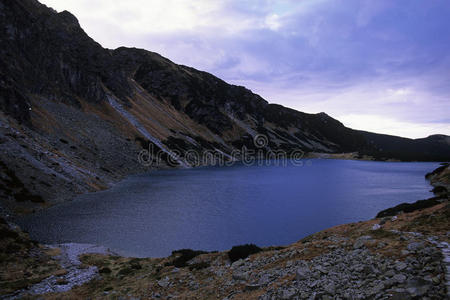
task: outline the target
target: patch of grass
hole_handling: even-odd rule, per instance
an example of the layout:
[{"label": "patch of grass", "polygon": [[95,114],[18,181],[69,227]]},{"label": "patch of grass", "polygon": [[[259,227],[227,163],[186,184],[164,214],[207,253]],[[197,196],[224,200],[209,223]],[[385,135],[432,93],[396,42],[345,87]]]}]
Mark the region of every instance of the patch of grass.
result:
[{"label": "patch of grass", "polygon": [[253,244],[244,244],[246,245],[233,246],[231,250],[228,252],[228,256],[231,262],[237,261],[238,260],[247,258],[249,255],[257,253],[262,251],[262,249],[257,246]]},{"label": "patch of grass", "polygon": [[18,252],[20,250],[22,250],[21,245],[11,242],[7,244],[5,250],[3,251],[7,254],[10,254]]},{"label": "patch of grass", "polygon": [[172,256],[176,256],[172,263],[175,267],[181,268],[186,266],[188,261],[199,255],[203,254],[207,254],[209,252],[199,250],[185,249],[182,249],[178,250],[172,251]]},{"label": "patch of grass", "polygon": [[110,274],[112,272],[110,268],[106,267],[102,268],[99,270],[100,275],[101,274]]},{"label": "patch of grass", "polygon": [[194,270],[199,270],[207,268],[210,266],[210,263],[206,262],[198,262],[200,263],[196,263],[189,266],[189,268],[191,271]]},{"label": "patch of grass", "polygon": [[0,228],[0,241],[1,239],[12,238],[17,238],[19,234],[16,232],[10,229],[5,226]]},{"label": "patch of grass", "polygon": [[134,273],[135,269],[134,269],[130,267],[125,267],[121,269],[120,269],[117,275],[120,276],[124,276]]},{"label": "patch of grass", "polygon": [[30,240],[28,236],[22,232],[15,229],[11,229],[8,225],[6,221],[0,218],[0,295],[9,294],[19,289],[25,288],[57,272],[60,268],[59,264],[54,261],[51,257],[39,248]]},{"label": "patch of grass", "polygon": [[0,162],[0,167],[2,167],[4,173],[10,179],[6,179],[4,180],[8,187],[12,189],[21,188],[25,187],[24,186],[24,185],[20,179],[16,176],[15,172],[7,167],[6,164],[1,161]]},{"label": "patch of grass", "polygon": [[276,251],[286,249],[286,247],[284,246],[268,246],[270,247],[265,247],[264,246],[263,251]]},{"label": "patch of grass", "polygon": [[26,288],[30,285],[29,281],[25,279],[20,279],[14,281],[4,282],[0,283],[0,290],[13,291]]},{"label": "patch of grass", "polygon": [[396,234],[390,231],[380,228],[380,229],[370,231],[370,235],[371,235],[376,238],[391,238],[396,236]]},{"label": "patch of grass", "polygon": [[30,201],[34,203],[44,203],[45,201],[42,196],[36,194],[32,194],[27,190],[24,188],[19,192],[15,194],[14,193],[14,197],[17,202],[21,202]]},{"label": "patch of grass", "polygon": [[408,213],[413,212],[417,210],[428,208],[441,203],[441,202],[437,201],[441,198],[437,197],[434,197],[429,199],[416,201],[415,203],[403,203],[391,208],[382,211],[377,214],[376,218],[380,218],[397,215],[397,214],[401,212]]},{"label": "patch of grass", "polygon": [[404,226],[402,226],[401,230],[405,231],[409,231],[432,232],[434,233],[439,232],[447,232],[450,227],[450,204],[447,204],[443,209],[433,214],[429,214],[420,216],[416,218],[409,223]]},{"label": "patch of grass", "polygon": [[431,176],[440,174],[440,173],[444,171],[449,164],[445,163],[443,164],[441,164],[443,165],[437,168],[431,172],[426,174],[425,177],[428,178]]},{"label": "patch of grass", "polygon": [[60,255],[62,251],[61,250],[60,248],[48,248],[50,249],[45,249],[44,251],[47,255],[51,256],[55,256]]},{"label": "patch of grass", "polygon": [[139,270],[143,268],[142,267],[140,263],[139,262],[131,261],[130,263],[130,267],[135,270]]},{"label": "patch of grass", "polygon": [[447,193],[447,189],[443,186],[437,186],[433,188],[432,191],[435,194],[445,194]]}]

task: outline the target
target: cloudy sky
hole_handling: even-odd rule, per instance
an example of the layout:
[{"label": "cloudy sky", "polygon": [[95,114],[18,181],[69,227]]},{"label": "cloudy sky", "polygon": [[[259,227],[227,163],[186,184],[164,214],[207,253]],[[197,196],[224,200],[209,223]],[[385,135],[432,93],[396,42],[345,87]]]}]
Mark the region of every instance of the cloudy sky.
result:
[{"label": "cloudy sky", "polygon": [[415,138],[437,133],[450,134],[450,1],[445,0],[190,0],[40,0],[57,11],[68,10],[78,17],[81,25],[90,36],[107,48],[123,46],[143,48],[157,52],[175,62],[210,72],[228,82],[245,86],[269,101],[310,113],[325,112],[341,121],[349,127]]}]

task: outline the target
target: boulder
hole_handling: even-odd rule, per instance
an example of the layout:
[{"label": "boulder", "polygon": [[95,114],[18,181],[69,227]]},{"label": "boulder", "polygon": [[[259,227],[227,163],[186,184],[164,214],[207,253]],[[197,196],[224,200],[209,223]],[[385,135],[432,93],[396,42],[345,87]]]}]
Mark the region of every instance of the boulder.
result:
[{"label": "boulder", "polygon": [[375,224],[372,226],[372,230],[377,230],[381,228],[381,225],[379,224]]},{"label": "boulder", "polygon": [[407,249],[412,252],[415,252],[419,250],[424,248],[424,243],[422,242],[413,242],[409,244],[408,243]]},{"label": "boulder", "polygon": [[417,277],[407,281],[407,292],[411,294],[414,297],[418,297],[426,295],[428,291],[431,287],[431,283],[419,277]]},{"label": "boulder", "polygon": [[372,239],[372,237],[367,235],[368,236],[362,236],[358,238],[355,242],[353,246],[354,249],[359,249],[365,247],[365,243],[370,240]]},{"label": "boulder", "polygon": [[308,267],[301,267],[297,269],[296,274],[296,278],[297,282],[308,279],[310,276],[310,271]]}]

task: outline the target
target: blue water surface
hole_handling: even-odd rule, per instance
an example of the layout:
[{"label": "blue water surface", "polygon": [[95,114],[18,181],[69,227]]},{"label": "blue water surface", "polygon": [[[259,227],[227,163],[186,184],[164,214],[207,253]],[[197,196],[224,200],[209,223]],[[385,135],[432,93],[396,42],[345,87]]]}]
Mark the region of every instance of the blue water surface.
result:
[{"label": "blue water surface", "polygon": [[169,255],[172,250],[184,248],[207,250],[226,250],[237,244],[252,243],[262,246],[289,244],[313,233],[335,225],[373,218],[379,211],[403,202],[412,202],[432,196],[429,185],[423,176],[437,167],[438,163],[410,163],[312,159],[305,162],[303,166],[269,164],[269,166],[246,166],[239,164],[229,167],[208,167],[192,169],[156,171],[127,178],[108,190],[79,196],[73,201],[56,206],[44,211],[18,220],[24,229],[30,232],[31,237],[43,243],[54,243],[71,242],[100,244],[109,247],[120,254],[141,257],[157,257]]}]

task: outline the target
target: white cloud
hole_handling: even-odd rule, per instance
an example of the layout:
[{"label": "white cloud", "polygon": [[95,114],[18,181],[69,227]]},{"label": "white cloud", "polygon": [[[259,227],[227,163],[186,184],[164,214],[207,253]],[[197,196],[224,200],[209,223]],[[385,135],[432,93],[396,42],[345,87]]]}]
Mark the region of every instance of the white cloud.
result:
[{"label": "white cloud", "polygon": [[[306,72],[302,76],[308,79],[301,85],[295,87],[285,88],[285,78],[274,79],[270,84],[263,84],[256,81],[235,81],[234,83],[247,86],[252,86],[266,99],[273,103],[280,103],[303,112],[314,113],[325,112],[352,128],[413,138],[425,137],[437,133],[450,135],[450,125],[449,120],[450,102],[448,98],[433,94],[416,84],[417,79],[413,78],[398,80],[391,79],[354,83],[350,85],[337,85],[332,82],[328,82],[322,77],[315,73],[310,75]],[[406,82],[418,88],[415,89],[405,86]],[[433,105],[429,105],[430,98],[434,100]]]},{"label": "white cloud", "polygon": [[123,0],[85,0],[73,1],[45,0],[44,3],[58,10],[68,10],[77,15],[81,20],[92,23],[97,21],[120,25],[121,30],[137,34],[141,33],[158,32],[172,32],[182,30],[190,30],[210,24],[213,18],[223,5],[222,1],[191,1],[169,0],[135,0],[131,1]]},{"label": "white cloud", "polygon": [[388,133],[392,135],[414,138],[422,138],[439,132],[450,133],[450,124],[446,123],[420,123],[406,122],[379,115],[361,114],[350,114],[348,115],[341,115],[340,120],[345,126],[352,128],[368,131],[379,133]]},{"label": "white cloud", "polygon": [[[277,21],[277,15],[270,15],[266,16],[247,14],[242,11],[233,8],[232,1],[224,0],[197,0],[193,1],[177,0],[83,0],[75,1],[43,0],[45,4],[54,8],[58,11],[69,10],[79,18],[80,22],[94,38],[98,39],[106,45],[114,44],[118,41],[104,40],[101,35],[105,30],[101,24],[108,24],[113,31],[117,29],[124,33],[136,36],[144,34],[170,34],[184,32],[199,32],[224,35],[236,34],[246,30],[265,27],[276,30],[280,25]],[[98,25],[102,30],[97,29]]]},{"label": "white cloud", "polygon": [[280,16],[276,14],[271,14],[266,17],[265,22],[266,26],[271,30],[277,31],[281,26],[280,20]]},{"label": "white cloud", "polygon": [[388,93],[389,93],[394,96],[402,96],[409,95],[413,93],[411,89],[405,88],[402,88],[398,89],[388,89]]}]

